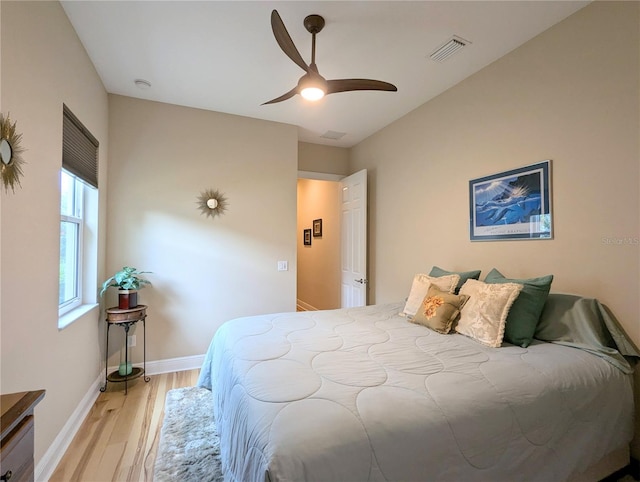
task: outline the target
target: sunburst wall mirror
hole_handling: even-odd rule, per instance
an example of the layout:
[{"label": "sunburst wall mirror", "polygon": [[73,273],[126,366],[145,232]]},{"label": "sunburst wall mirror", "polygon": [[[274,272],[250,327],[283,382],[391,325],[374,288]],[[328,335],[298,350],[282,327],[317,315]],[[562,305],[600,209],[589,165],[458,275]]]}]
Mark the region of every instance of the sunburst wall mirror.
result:
[{"label": "sunburst wall mirror", "polygon": [[9,118],[0,113],[0,165],[2,181],[6,192],[10,187],[14,193],[16,185],[20,186],[20,178],[23,174],[22,166],[25,162],[22,158],[23,149],[20,145],[22,135],[16,133],[16,121],[12,124]]},{"label": "sunburst wall mirror", "polygon": [[224,214],[228,207],[228,202],[226,196],[218,190],[208,189],[198,195],[197,205],[203,215],[214,218],[217,216]]}]

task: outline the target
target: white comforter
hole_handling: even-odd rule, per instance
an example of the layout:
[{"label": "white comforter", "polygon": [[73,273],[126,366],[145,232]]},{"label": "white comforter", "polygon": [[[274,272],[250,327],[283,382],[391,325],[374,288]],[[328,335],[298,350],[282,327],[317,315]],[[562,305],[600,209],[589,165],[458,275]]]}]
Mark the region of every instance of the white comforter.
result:
[{"label": "white comforter", "polygon": [[574,348],[536,341],[526,349],[509,345],[491,349],[459,334],[442,335],[399,317],[400,303],[345,310],[274,314],[237,319],[225,323],[214,336],[198,384],[214,391],[216,421],[221,440],[223,466],[228,481],[466,481],[565,480],[631,440],[633,403],[630,377],[595,355]]}]

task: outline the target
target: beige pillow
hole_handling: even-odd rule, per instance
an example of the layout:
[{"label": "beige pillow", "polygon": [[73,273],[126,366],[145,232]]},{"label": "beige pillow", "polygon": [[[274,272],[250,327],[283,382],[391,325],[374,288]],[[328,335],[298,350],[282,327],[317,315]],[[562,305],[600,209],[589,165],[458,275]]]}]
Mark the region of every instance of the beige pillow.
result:
[{"label": "beige pillow", "polygon": [[457,295],[443,291],[432,285],[429,289],[415,316],[410,321],[414,323],[422,325],[440,333],[446,334],[450,332],[453,323],[460,313],[460,311],[468,299],[468,295]]},{"label": "beige pillow", "polygon": [[459,333],[463,334],[491,347],[497,347],[501,346],[504,334],[506,319],[510,309],[523,287],[523,284],[511,283],[489,284],[476,280],[468,279],[460,290],[460,294],[468,295],[469,299],[462,309],[459,321],[455,329]]},{"label": "beige pillow", "polygon": [[411,317],[415,315],[423,300],[426,295],[429,288],[432,284],[442,291],[449,292],[453,292],[459,280],[459,275],[455,274],[439,277],[432,277],[425,274],[415,274],[410,293],[403,310],[400,314]]}]

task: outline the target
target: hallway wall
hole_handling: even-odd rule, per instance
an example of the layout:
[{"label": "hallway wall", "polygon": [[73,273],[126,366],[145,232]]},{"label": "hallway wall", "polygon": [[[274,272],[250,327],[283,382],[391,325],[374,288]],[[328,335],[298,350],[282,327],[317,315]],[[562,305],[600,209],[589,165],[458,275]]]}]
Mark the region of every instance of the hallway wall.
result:
[{"label": "hallway wall", "polygon": [[[339,182],[307,179],[298,179],[297,202],[298,206],[297,221],[298,226],[297,233],[297,297],[298,301],[317,309],[328,309],[339,308],[341,304],[340,285],[341,269],[341,222],[340,199],[341,187]],[[311,237],[311,246],[305,246],[303,242],[303,229],[312,229],[313,219],[322,219],[322,237]]]}]

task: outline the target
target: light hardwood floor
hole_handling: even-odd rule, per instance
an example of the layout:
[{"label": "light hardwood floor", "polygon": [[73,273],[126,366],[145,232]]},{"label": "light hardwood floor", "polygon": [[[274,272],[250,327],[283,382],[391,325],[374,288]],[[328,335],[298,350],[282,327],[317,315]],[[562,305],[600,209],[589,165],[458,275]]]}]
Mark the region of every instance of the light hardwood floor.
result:
[{"label": "light hardwood floor", "polygon": [[109,383],[107,391],[100,394],[97,400],[50,479],[50,482],[152,481],[154,464],[164,415],[164,406],[166,394],[171,389],[195,385],[199,374],[199,369],[151,376],[151,380],[146,383],[140,378],[129,384],[128,394],[124,396],[124,385],[120,383]]}]

